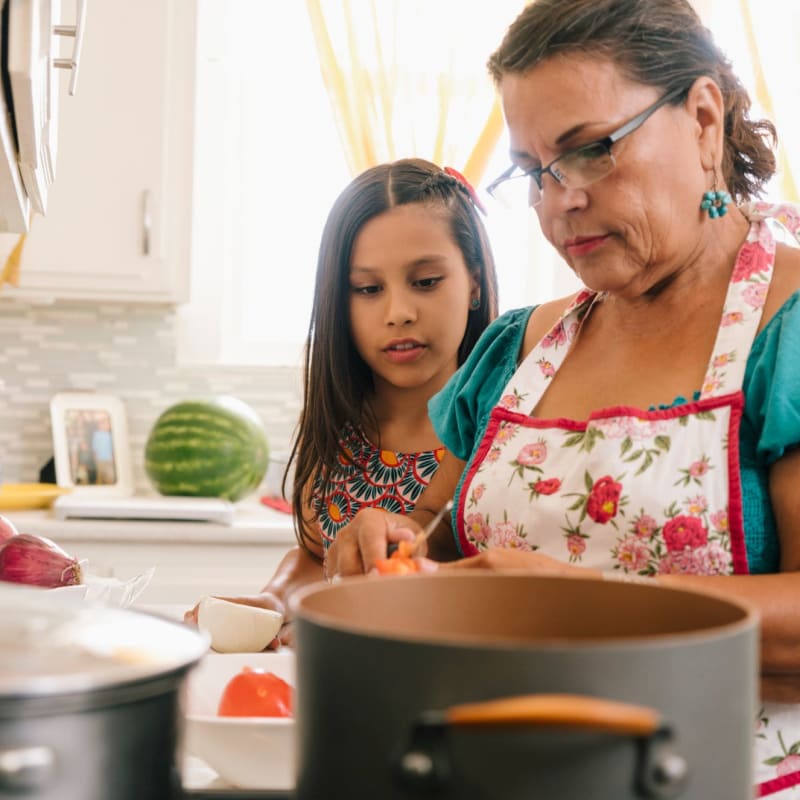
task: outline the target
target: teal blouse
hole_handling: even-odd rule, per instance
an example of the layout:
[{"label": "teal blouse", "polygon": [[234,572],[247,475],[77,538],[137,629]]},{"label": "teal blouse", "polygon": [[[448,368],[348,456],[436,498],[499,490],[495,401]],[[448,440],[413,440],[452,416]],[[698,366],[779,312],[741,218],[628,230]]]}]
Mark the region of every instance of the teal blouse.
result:
[{"label": "teal blouse", "polygon": [[[779,564],[779,543],[768,491],[768,473],[770,465],[800,443],[800,291],[789,298],[756,338],[748,358],[743,384],[745,404],[740,430],[740,460],[745,538],[749,569],[753,573],[777,573]],[[505,386],[518,367],[517,358],[533,306],[506,312],[488,327],[466,361],[442,390],[429,401],[429,414],[439,438],[456,457],[469,462],[480,442],[492,410]],[[687,401],[683,398],[676,398],[673,406]],[[457,496],[464,478],[463,474],[457,490]]]}]

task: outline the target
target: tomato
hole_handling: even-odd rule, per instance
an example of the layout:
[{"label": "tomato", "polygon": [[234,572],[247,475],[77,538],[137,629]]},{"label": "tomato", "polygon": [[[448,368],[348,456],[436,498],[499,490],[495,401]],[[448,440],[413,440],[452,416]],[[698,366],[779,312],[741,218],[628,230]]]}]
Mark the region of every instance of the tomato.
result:
[{"label": "tomato", "polygon": [[375,565],[380,575],[401,575],[418,572],[418,565],[412,559],[394,556],[389,558],[376,560]]},{"label": "tomato", "polygon": [[382,559],[378,559],[375,565],[380,575],[387,575],[389,574],[400,575],[418,572],[419,569],[417,564],[411,557],[415,548],[415,543],[403,540],[398,543],[397,548],[389,558]]},{"label": "tomato", "polygon": [[231,678],[224,688],[218,707],[218,715],[223,716],[254,717],[289,717],[293,715],[293,689],[287,682],[270,672],[245,666],[240,672]]}]

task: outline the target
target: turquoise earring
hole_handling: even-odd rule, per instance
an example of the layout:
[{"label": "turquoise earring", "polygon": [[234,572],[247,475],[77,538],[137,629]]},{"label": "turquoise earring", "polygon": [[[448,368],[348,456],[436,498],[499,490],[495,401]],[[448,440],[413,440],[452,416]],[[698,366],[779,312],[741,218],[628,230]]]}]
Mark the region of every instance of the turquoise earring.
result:
[{"label": "turquoise earring", "polygon": [[727,212],[727,207],[732,201],[730,194],[724,191],[717,191],[713,189],[705,192],[700,206],[701,210],[707,211],[709,218],[713,219],[724,216]]},{"label": "turquoise earring", "polygon": [[471,310],[476,310],[480,307],[481,303],[479,298],[477,297],[473,297],[470,302],[470,306]]}]

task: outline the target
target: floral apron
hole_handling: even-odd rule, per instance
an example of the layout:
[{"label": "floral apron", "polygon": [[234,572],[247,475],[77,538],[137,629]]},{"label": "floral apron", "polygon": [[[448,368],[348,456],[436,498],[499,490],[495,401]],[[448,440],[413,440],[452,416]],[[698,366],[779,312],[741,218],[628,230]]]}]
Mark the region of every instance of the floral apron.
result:
[{"label": "floral apron", "polygon": [[[529,354],[509,381],[491,415],[483,440],[468,467],[456,514],[459,543],[465,556],[494,546],[534,551],[594,569],[647,576],[663,574],[747,574],[738,447],[743,401],[742,385],[748,355],[758,328],[774,264],[775,240],[766,219],[773,216],[796,235],[800,229],[800,215],[794,207],[756,203],[742,209],[752,222],[749,233],[737,256],[714,347],[700,393],[689,402],[649,411],[626,406],[593,411],[588,420],[542,419],[529,416],[562,363],[596,295],[589,290],[582,290],[552,329]],[[800,760],[800,713],[794,705],[768,705],[761,709],[757,719],[755,768],[759,794],[800,798]]]}]

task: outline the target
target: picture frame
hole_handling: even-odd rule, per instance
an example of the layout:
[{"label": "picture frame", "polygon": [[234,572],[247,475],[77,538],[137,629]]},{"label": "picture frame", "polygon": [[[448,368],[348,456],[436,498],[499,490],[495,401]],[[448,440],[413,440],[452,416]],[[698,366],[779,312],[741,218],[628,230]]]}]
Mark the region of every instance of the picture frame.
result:
[{"label": "picture frame", "polygon": [[72,493],[89,494],[108,497],[113,496],[128,497],[134,494],[126,413],[121,398],[112,395],[78,392],[62,392],[53,396],[50,405],[56,479],[58,486],[71,489]]}]

